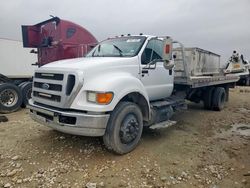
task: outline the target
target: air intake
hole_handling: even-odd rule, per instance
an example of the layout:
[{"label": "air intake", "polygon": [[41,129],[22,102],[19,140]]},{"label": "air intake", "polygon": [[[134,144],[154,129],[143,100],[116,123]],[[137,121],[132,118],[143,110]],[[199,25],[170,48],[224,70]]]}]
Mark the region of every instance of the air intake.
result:
[{"label": "air intake", "polygon": [[67,83],[66,90],[66,94],[68,97],[71,93],[75,85],[75,76],[73,75],[68,75]]}]

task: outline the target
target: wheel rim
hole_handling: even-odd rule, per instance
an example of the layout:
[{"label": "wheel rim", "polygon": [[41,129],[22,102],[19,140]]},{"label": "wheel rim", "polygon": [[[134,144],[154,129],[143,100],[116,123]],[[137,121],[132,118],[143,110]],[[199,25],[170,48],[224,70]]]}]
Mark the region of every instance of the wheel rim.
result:
[{"label": "wheel rim", "polygon": [[11,89],[7,89],[3,90],[0,94],[0,102],[3,106],[7,107],[11,107],[15,105],[18,100],[18,95],[16,91]]},{"label": "wheel rim", "polygon": [[120,138],[122,143],[125,144],[129,144],[131,143],[138,137],[139,133],[139,125],[138,120],[135,114],[128,114],[124,119],[121,125],[120,132]]}]

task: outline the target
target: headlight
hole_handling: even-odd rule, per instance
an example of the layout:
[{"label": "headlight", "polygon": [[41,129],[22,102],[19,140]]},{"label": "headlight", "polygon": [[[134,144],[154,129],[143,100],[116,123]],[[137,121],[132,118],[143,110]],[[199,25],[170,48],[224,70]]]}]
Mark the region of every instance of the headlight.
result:
[{"label": "headlight", "polygon": [[113,92],[98,92],[88,91],[87,94],[87,100],[90,102],[92,102],[105,105],[110,103],[112,101],[113,97]]}]

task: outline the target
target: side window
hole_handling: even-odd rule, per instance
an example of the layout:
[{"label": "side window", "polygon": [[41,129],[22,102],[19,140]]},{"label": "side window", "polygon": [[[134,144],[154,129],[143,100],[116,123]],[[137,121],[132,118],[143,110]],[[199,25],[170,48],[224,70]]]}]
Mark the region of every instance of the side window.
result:
[{"label": "side window", "polygon": [[66,38],[70,38],[76,33],[76,29],[74,28],[68,28],[66,32]]},{"label": "side window", "polygon": [[154,60],[160,60],[162,59],[163,47],[163,41],[157,39],[153,39],[149,41],[142,55],[142,62],[140,63],[145,64],[147,64]]}]

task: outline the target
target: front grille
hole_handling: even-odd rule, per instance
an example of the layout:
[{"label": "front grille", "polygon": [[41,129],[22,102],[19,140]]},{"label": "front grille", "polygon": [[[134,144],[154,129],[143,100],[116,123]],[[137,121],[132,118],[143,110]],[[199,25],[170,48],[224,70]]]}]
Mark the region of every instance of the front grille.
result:
[{"label": "front grille", "polygon": [[44,88],[44,84],[48,84],[48,89],[46,90],[58,91],[62,91],[62,85],[56,84],[45,83],[39,82],[34,82],[34,86],[35,88],[39,88],[44,89],[43,86]]},{"label": "front grille", "polygon": [[56,80],[63,80],[64,76],[63,74],[49,73],[37,73],[39,72],[35,73],[35,78],[43,79]]},{"label": "front grille", "polygon": [[49,100],[59,102],[61,102],[61,96],[50,94],[41,92],[33,91],[33,96],[38,97]]},{"label": "front grille", "polygon": [[83,83],[83,78],[82,74],[80,72],[81,79],[82,81],[79,81],[79,73],[73,72],[64,72],[64,73],[53,71],[49,72],[47,69],[46,72],[39,71],[35,73],[35,75],[33,81],[33,101],[39,103],[51,106],[55,106],[61,108],[67,108],[74,97],[80,89]]}]

